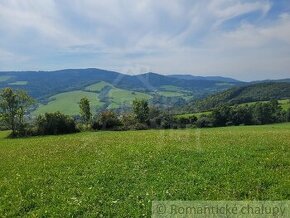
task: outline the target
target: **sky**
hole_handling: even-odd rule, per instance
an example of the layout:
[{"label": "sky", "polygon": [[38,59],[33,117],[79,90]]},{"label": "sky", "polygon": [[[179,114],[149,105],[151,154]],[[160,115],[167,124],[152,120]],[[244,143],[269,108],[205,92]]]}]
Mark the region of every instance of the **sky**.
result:
[{"label": "sky", "polygon": [[290,78],[290,0],[154,0],[18,0],[0,0],[0,71],[53,70],[71,68],[99,68],[131,74],[154,72],[162,74],[189,74],[203,76],[225,76],[248,81],[252,80]]}]

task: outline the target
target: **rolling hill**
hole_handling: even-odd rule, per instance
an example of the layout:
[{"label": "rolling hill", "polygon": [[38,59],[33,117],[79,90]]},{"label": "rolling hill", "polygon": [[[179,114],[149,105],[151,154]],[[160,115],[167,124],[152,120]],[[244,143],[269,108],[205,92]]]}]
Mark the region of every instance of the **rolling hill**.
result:
[{"label": "rolling hill", "polygon": [[224,103],[235,104],[258,101],[266,101],[274,98],[279,99],[290,98],[290,84],[288,79],[273,81],[257,81],[250,83],[242,82],[231,78],[219,77],[204,77],[188,75],[162,75],[150,72],[138,75],[128,75],[116,72],[98,69],[90,68],[88,69],[70,69],[54,71],[34,71],[12,72],[0,72],[0,89],[7,87],[11,87],[15,89],[24,89],[33,97],[38,101],[38,105],[34,107],[34,114],[38,114],[48,112],[60,111],[69,115],[75,115],[79,113],[78,103],[82,97],[87,97],[91,102],[93,113],[106,109],[125,110],[129,108],[132,101],[136,98],[143,98],[149,100],[151,104],[164,108],[183,107],[189,105],[190,109],[207,110]]},{"label": "rolling hill", "polygon": [[93,111],[105,109],[114,109],[127,108],[135,98],[142,98],[149,99],[152,103],[157,104],[162,107],[167,107],[185,104],[189,99],[198,98],[214,93],[225,90],[231,87],[242,84],[240,81],[215,81],[202,78],[193,80],[184,79],[161,75],[152,72],[139,75],[128,75],[116,72],[90,68],[88,69],[71,69],[47,72],[43,71],[4,72],[0,72],[0,89],[6,87],[11,87],[15,89],[24,89],[33,97],[38,100],[39,104],[34,114],[57,111],[58,110],[67,114],[73,115],[78,113],[78,103],[81,97],[85,96],[89,98],[92,104]]},{"label": "rolling hill", "polygon": [[239,84],[239,82],[225,82],[221,87],[220,81],[204,80],[203,79],[197,80],[188,80],[161,75],[154,73],[149,73],[138,75],[128,75],[116,72],[90,68],[91,69],[71,69],[47,72],[43,71],[8,72],[0,72],[0,88],[10,86],[14,88],[20,88],[25,89],[34,97],[38,99],[48,97],[61,92],[77,90],[96,83],[102,81],[109,83],[118,88],[137,91],[156,91],[160,90],[162,86],[174,86],[182,88],[182,90],[186,90],[198,93],[211,93],[220,90],[226,89],[234,85]]}]

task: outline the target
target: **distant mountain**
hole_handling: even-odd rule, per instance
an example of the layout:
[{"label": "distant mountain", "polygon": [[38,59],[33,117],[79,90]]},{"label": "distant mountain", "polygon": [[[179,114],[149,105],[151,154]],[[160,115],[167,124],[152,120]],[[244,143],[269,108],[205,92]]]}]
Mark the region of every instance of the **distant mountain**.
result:
[{"label": "distant mountain", "polygon": [[102,81],[113,84],[116,87],[136,91],[141,91],[145,92],[162,90],[164,86],[175,86],[185,90],[190,91],[196,95],[201,96],[223,90],[224,90],[237,84],[234,82],[220,83],[220,81],[214,81],[202,79],[198,80],[188,80],[161,75],[153,73],[149,73],[138,75],[128,75],[116,72],[92,68],[88,69],[70,69],[46,72],[47,71],[34,71],[12,72],[0,72],[0,89],[9,86],[15,88],[19,88],[27,90],[32,96],[38,99],[45,98],[61,92],[81,89],[89,85]]},{"label": "distant mountain", "polygon": [[236,104],[253,102],[260,101],[267,101],[273,99],[290,99],[290,82],[278,82],[264,82],[236,87],[230,89],[216,94],[211,95],[203,99],[194,102],[192,107],[201,110],[208,110],[223,104],[228,104],[232,105]]},{"label": "distant mountain", "polygon": [[39,113],[58,111],[71,115],[79,114],[78,103],[82,97],[87,97],[91,102],[94,111],[109,109],[127,109],[135,98],[146,98],[153,104],[162,107],[171,108],[177,105],[185,105],[189,99],[201,98],[210,94],[225,90],[240,83],[234,82],[225,82],[202,79],[198,80],[190,80],[161,75],[154,73],[147,73],[139,75],[128,75],[116,72],[98,69],[91,68],[87,69],[70,69],[46,72],[46,71],[1,72],[0,73],[0,89],[6,87],[11,87],[15,89],[24,89],[32,96],[38,100],[39,104],[35,111]]},{"label": "distant mountain", "polygon": [[207,76],[205,77],[201,76],[185,75],[169,75],[170,77],[182,79],[191,80],[207,80],[214,81],[227,82],[240,83],[243,82],[232,78],[216,76]]}]

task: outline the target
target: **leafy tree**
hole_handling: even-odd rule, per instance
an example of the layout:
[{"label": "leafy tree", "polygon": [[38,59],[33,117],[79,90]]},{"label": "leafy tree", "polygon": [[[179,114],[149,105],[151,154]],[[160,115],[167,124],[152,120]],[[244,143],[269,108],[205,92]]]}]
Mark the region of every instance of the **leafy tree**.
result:
[{"label": "leafy tree", "polygon": [[216,126],[223,126],[227,125],[227,124],[230,120],[230,114],[231,108],[228,106],[221,106],[213,110],[212,115],[213,121],[213,125]]},{"label": "leafy tree", "polygon": [[143,124],[148,122],[149,116],[149,108],[148,103],[147,101],[143,99],[141,100],[135,99],[133,102],[133,110],[135,114],[138,121]]},{"label": "leafy tree", "polygon": [[239,125],[243,124],[245,125],[249,125],[253,123],[253,120],[251,108],[247,105],[243,106],[239,105],[238,106],[234,106],[231,110],[231,116],[230,114],[232,124],[235,125]]},{"label": "leafy tree", "polygon": [[12,130],[12,135],[15,136],[23,131],[25,124],[24,120],[24,116],[27,111],[27,110],[34,102],[34,100],[25,92],[20,90],[16,90],[16,91],[10,88],[4,88],[0,93],[0,116],[3,123],[8,126],[8,128]]},{"label": "leafy tree", "polygon": [[282,110],[277,101],[275,100],[270,101],[272,102],[264,103],[257,103],[254,105],[253,112],[253,116],[256,124],[268,124],[272,123],[279,122],[283,121],[282,116]]},{"label": "leafy tree", "polygon": [[88,99],[88,98],[85,97],[81,99],[79,103],[80,111],[81,116],[83,120],[85,123],[89,123],[91,119],[92,114],[91,113],[90,103]]}]

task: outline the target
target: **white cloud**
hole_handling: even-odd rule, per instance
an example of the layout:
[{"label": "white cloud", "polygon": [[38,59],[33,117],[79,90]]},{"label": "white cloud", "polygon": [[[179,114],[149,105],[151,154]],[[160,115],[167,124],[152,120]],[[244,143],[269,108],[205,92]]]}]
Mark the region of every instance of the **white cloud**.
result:
[{"label": "white cloud", "polygon": [[[9,34],[13,36],[13,38],[23,34],[31,34],[31,40],[35,40],[38,41],[37,37],[41,37],[44,42],[48,42],[48,44],[67,45],[74,43],[81,43],[81,39],[78,38],[63,25],[63,19],[62,15],[58,13],[57,7],[54,1],[48,0],[35,1],[31,0],[20,1],[18,0],[11,0],[7,1],[0,2],[0,7],[1,21],[0,28]],[[26,32],[30,30],[30,33]]]},{"label": "white cloud", "polygon": [[267,14],[271,7],[271,5],[269,1],[263,1],[265,0],[259,1],[243,2],[239,1],[225,0],[213,0],[209,5],[209,11],[216,17],[217,21],[218,22],[215,23],[220,24],[225,21],[245,14],[257,11],[260,11],[263,15]]},{"label": "white cloud", "polygon": [[[235,30],[223,33],[220,39],[225,42],[229,45],[245,48],[252,47],[258,47],[262,46],[266,44],[281,43],[287,43],[290,47],[290,16],[285,14],[276,21],[268,25],[260,27],[251,24],[245,23]],[[221,43],[223,42],[218,42]]]},{"label": "white cloud", "polygon": [[[0,47],[6,51],[6,55],[0,54],[0,62],[4,63],[4,57],[9,57],[10,54],[30,57],[16,64],[6,58],[5,66],[15,66],[31,68],[48,69],[71,67],[100,67],[132,71],[142,71],[148,69],[159,72],[169,73],[180,72],[203,74],[223,74],[241,78],[246,78],[252,75],[245,75],[250,71],[260,72],[256,77],[263,77],[275,71],[274,66],[280,71],[283,76],[289,67],[287,63],[289,59],[290,39],[290,19],[289,14],[280,12],[280,17],[268,17],[271,7],[278,2],[267,0],[213,0],[207,1],[177,0],[144,0],[140,1],[130,0],[108,0],[104,1],[86,0],[64,0],[60,1],[52,0],[0,0],[0,32],[1,36]],[[249,13],[256,13],[256,23],[246,19]],[[230,28],[223,28],[229,22],[234,22]],[[254,57],[258,57],[260,61],[254,62]],[[273,63],[270,67],[268,63]]]}]

